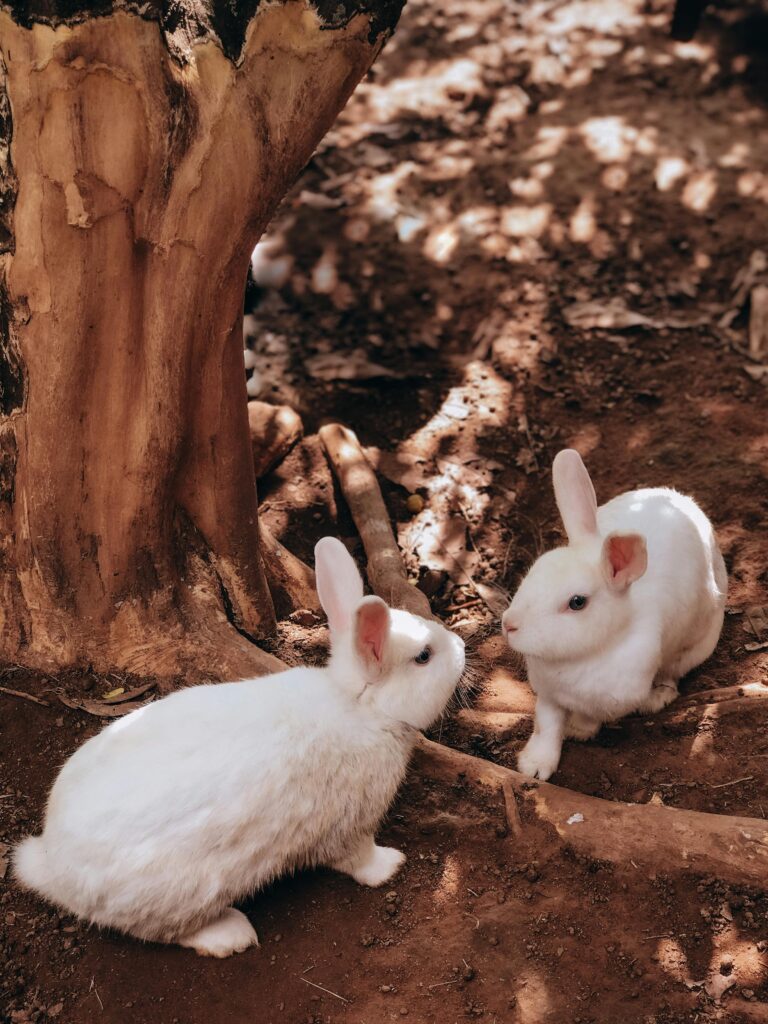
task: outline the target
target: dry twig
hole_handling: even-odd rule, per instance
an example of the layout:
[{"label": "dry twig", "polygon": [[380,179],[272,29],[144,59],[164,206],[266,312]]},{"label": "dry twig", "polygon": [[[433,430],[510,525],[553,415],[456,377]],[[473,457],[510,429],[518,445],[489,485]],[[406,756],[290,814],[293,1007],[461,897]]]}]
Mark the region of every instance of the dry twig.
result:
[{"label": "dry twig", "polygon": [[50,707],[50,703],[29,693],[4,687],[0,687],[0,692],[4,693],[7,695],[12,696],[30,701],[45,707]]},{"label": "dry twig", "polygon": [[322,986],[302,976],[299,976],[300,980],[309,985],[332,996],[346,1004],[349,1003],[350,1000]]}]

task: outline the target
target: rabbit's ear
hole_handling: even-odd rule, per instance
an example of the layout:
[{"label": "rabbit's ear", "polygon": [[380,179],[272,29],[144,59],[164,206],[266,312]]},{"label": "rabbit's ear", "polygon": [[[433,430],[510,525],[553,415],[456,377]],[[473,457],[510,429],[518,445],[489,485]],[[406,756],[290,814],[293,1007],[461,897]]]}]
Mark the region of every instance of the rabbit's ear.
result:
[{"label": "rabbit's ear", "polygon": [[384,661],[385,651],[390,629],[390,611],[385,602],[376,596],[364,597],[357,609],[355,620],[355,641],[357,650],[367,667],[376,670],[380,669]]},{"label": "rabbit's ear", "polygon": [[604,540],[602,552],[602,570],[610,588],[618,591],[625,590],[645,573],[647,566],[647,552],[645,538],[638,534],[624,534],[612,533]]},{"label": "rabbit's ear", "polygon": [[338,633],[351,627],[353,613],[363,598],[363,582],[354,560],[342,542],[332,537],[324,537],[315,545],[316,588],[322,607],[326,613],[330,629]]},{"label": "rabbit's ear", "polygon": [[578,452],[573,449],[564,449],[557,454],[553,463],[553,482],[557,505],[570,543],[577,543],[597,535],[597,505],[595,493],[590,477]]}]

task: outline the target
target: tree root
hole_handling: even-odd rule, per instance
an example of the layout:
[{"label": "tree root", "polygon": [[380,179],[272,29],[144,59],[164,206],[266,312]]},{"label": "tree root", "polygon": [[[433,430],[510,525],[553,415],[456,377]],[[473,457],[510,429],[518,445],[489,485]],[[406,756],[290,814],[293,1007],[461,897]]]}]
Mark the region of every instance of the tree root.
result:
[{"label": "tree root", "polygon": [[715,704],[736,700],[743,704],[747,702],[762,699],[768,699],[768,686],[758,683],[751,683],[740,686],[717,688],[681,696],[680,700],[670,705],[670,709],[679,709],[683,706],[687,709],[703,705],[708,706]]},{"label": "tree root", "polygon": [[319,435],[361,538],[366,553],[368,580],[373,591],[391,605],[430,619],[432,614],[427,597],[409,582],[402,559],[375,474],[365,456],[354,432],[338,424],[329,424],[320,428]]},{"label": "tree root", "polygon": [[298,609],[308,609],[317,613],[322,613],[316,590],[315,575],[312,569],[283,546],[265,526],[262,522],[260,528],[261,553],[268,585],[278,617],[283,617]]},{"label": "tree root", "polygon": [[258,481],[270,472],[280,463],[303,436],[303,424],[298,414],[289,406],[275,406],[261,401],[248,401],[248,415],[255,476]]},{"label": "tree root", "polygon": [[684,810],[651,804],[638,805],[612,802],[532,780],[517,772],[421,738],[417,748],[415,764],[426,776],[454,784],[460,775],[475,785],[485,786],[501,792],[504,798],[509,828],[515,835],[520,835],[518,804],[536,820],[553,827],[560,839],[576,850],[595,858],[657,871],[690,870],[703,874],[711,874],[730,882],[764,888],[768,877],[768,824],[765,820]]},{"label": "tree root", "polygon": [[[414,759],[416,769],[429,777],[455,785],[459,776],[476,785],[488,787],[502,794],[508,826],[513,835],[520,838],[525,832],[523,817],[554,829],[561,842],[591,857],[654,871],[691,870],[739,884],[764,887],[768,876],[768,824],[764,820],[683,810],[655,804],[636,805],[608,801],[530,779],[520,773],[420,737]],[[427,598],[409,584],[374,472],[367,461],[353,432],[335,424],[321,428],[320,435],[360,534],[368,560],[368,576],[372,589],[385,600],[422,615],[429,614]],[[706,704],[719,699],[724,691],[713,691],[695,696],[685,712],[695,711],[703,696]],[[526,714],[505,715],[502,727],[518,725]],[[743,691],[728,697],[750,700]],[[484,712],[470,712],[478,721]]]}]

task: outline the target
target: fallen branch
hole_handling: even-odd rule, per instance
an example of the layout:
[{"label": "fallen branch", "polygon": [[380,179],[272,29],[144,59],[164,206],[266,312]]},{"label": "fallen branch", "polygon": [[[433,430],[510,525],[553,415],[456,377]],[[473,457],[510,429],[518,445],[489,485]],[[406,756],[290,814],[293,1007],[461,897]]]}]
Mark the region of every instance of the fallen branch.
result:
[{"label": "fallen branch", "polygon": [[432,614],[427,597],[409,582],[374,471],[365,456],[354,432],[338,424],[329,424],[320,428],[319,435],[361,538],[366,553],[368,580],[373,591],[393,606],[431,619]]},{"label": "fallen branch", "polygon": [[[574,792],[546,783],[536,782],[517,772],[421,738],[417,747],[416,765],[426,775],[454,785],[460,774],[471,783],[492,788],[505,795],[511,790],[518,802],[538,820],[553,827],[560,838],[573,848],[598,859],[619,863],[642,862],[645,867],[658,871],[687,870],[714,875],[730,882],[764,888],[768,877],[768,823],[760,819],[705,813],[649,804],[638,805],[612,802]],[[571,825],[567,823],[575,815],[583,816]],[[516,831],[516,825],[510,821],[510,829]]]}]

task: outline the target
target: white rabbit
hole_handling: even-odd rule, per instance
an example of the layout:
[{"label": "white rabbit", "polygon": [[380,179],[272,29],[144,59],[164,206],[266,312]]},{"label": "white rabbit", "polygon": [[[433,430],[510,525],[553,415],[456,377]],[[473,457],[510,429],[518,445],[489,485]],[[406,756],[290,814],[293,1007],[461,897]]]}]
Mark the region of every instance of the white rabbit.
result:
[{"label": "white rabbit", "polygon": [[540,557],[524,578],[501,622],[510,647],[525,656],[530,685],[537,695],[533,734],[518,757],[519,771],[546,781],[558,767],[564,737],[590,739],[604,723],[633,712],[657,712],[677,696],[677,680],[712,654],[722,629],[727,587],[727,572],[710,522],[692,499],[665,487],[625,492],[598,509],[593,485],[578,452],[569,448],[558,453],[552,466],[555,495],[569,543]]},{"label": "white rabbit", "polygon": [[14,854],[15,874],[22,884],[89,922],[118,929],[136,937],[192,947],[200,954],[224,957],[259,943],[249,919],[229,905],[285,873],[304,866],[325,865],[348,874],[363,885],[378,886],[389,880],[406,860],[402,852],[374,844],[375,833],[404,776],[417,733],[441,714],[465,668],[463,642],[438,623],[390,608],[376,596],[363,597],[363,583],[351,556],[340,541],[326,536],[316,545],[317,588],[331,631],[331,658],[324,668],[300,667],[259,679],[183,689],[112,724],[83,745],[62,768],[49,796],[42,836],[23,839]]}]

